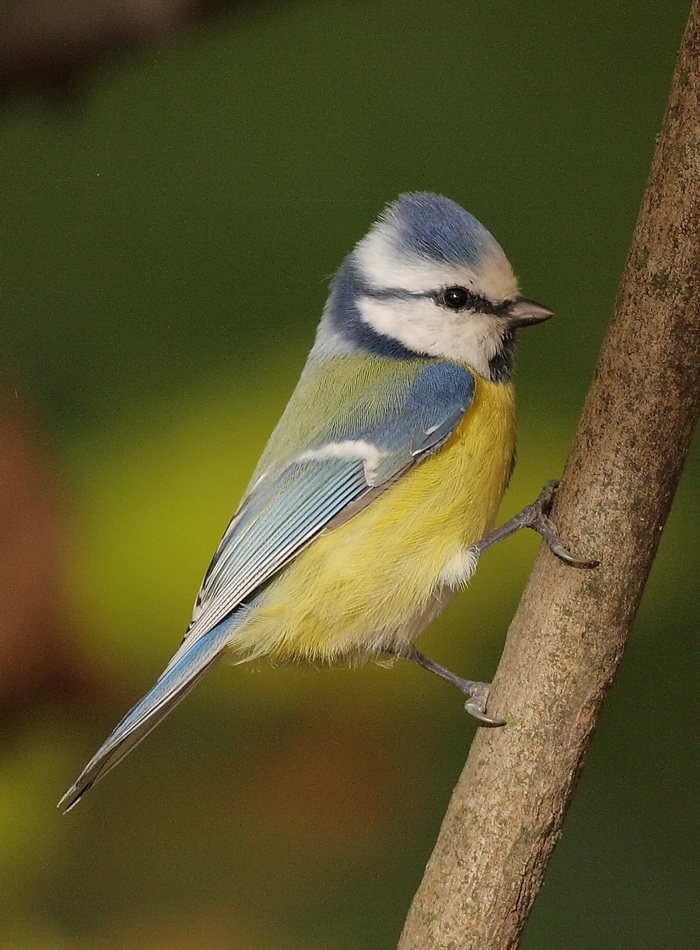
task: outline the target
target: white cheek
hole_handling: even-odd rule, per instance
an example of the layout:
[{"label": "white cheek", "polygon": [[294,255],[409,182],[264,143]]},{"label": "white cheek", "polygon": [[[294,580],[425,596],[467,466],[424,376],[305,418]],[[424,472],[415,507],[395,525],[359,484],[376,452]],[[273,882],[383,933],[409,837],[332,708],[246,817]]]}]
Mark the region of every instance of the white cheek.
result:
[{"label": "white cheek", "polygon": [[485,378],[489,375],[489,361],[498,352],[502,339],[503,328],[499,325],[498,318],[490,315],[467,312],[449,312],[438,306],[431,300],[378,300],[364,296],[357,302],[362,319],[377,332],[396,340],[411,350],[468,364]]}]

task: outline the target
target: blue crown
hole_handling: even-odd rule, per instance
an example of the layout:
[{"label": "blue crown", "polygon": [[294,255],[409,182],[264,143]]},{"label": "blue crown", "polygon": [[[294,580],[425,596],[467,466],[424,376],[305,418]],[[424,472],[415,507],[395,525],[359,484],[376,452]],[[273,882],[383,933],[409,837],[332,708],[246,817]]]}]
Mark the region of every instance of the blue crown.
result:
[{"label": "blue crown", "polygon": [[454,201],[435,193],[425,192],[403,193],[397,200],[386,207],[381,217],[386,221],[392,221],[397,225],[402,249],[411,254],[441,262],[476,265],[486,252],[501,248],[488,230],[475,218]]}]

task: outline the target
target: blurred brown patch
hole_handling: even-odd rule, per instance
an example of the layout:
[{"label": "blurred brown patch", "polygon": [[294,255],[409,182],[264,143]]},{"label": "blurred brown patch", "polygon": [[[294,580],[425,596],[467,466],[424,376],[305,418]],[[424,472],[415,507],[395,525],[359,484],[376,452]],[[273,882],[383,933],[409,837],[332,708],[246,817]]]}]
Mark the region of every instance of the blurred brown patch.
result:
[{"label": "blurred brown patch", "polygon": [[25,717],[32,707],[48,698],[62,697],[83,703],[92,693],[90,679],[67,634],[67,623],[61,571],[61,505],[56,471],[36,417],[17,395],[4,389],[0,396],[0,722]]},{"label": "blurred brown patch", "polygon": [[85,85],[86,78],[101,64],[117,59],[129,50],[171,36],[193,24],[233,10],[267,7],[271,0],[135,0],[116,2],[112,0],[17,0],[3,5],[0,15],[0,99],[18,93],[39,92],[52,99],[69,100]]},{"label": "blurred brown patch", "polygon": [[405,814],[413,804],[410,787],[405,781],[406,748],[392,744],[391,734],[357,709],[351,720],[335,721],[325,717],[322,709],[315,709],[313,715],[301,713],[287,723],[284,734],[266,748],[257,745],[248,758],[242,758],[237,765],[238,774],[242,776],[237,793],[239,806],[252,820],[248,832],[255,837],[258,856],[275,853],[279,863],[285,851],[291,852],[293,862],[305,855],[318,870],[341,859],[345,861],[360,860],[382,840],[386,840],[398,815]]},{"label": "blurred brown patch", "polygon": [[246,930],[227,908],[215,905],[196,915],[178,913],[169,918],[159,918],[140,924],[134,922],[132,930],[128,925],[112,938],[100,943],[99,950],[167,950],[238,950],[300,950],[299,945],[273,940],[270,935],[252,934]]}]

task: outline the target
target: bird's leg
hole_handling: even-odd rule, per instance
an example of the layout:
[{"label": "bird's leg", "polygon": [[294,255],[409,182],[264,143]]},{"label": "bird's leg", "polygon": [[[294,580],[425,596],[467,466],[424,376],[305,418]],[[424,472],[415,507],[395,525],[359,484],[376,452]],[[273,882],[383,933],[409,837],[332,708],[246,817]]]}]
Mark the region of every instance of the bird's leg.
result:
[{"label": "bird's leg", "polygon": [[[583,569],[596,568],[599,560],[581,558],[574,555],[566,548],[555,526],[548,517],[560,480],[553,480],[546,483],[536,500],[502,525],[471,546],[467,551],[477,557],[486,549],[512,535],[522,528],[528,527],[538,532],[554,555],[570,566]],[[411,647],[407,652],[395,652],[399,658],[411,660],[458,688],[467,698],[464,709],[486,726],[503,726],[506,722],[487,716],[485,711],[490,684],[463,679]]]},{"label": "bird's leg", "polygon": [[580,558],[567,550],[555,526],[548,517],[560,480],[551,480],[545,484],[537,499],[531,504],[527,506],[512,518],[470,547],[469,551],[478,556],[485,550],[500,541],[512,535],[522,528],[528,527],[538,532],[554,555],[570,566],[582,569],[596,568],[599,564],[598,560]]},{"label": "bird's leg", "polygon": [[479,720],[483,725],[494,727],[506,725],[504,721],[490,718],[485,711],[490,684],[463,679],[430,659],[411,646],[410,652],[396,653],[400,658],[411,660],[440,677],[460,690],[467,698],[465,705],[466,711]]}]

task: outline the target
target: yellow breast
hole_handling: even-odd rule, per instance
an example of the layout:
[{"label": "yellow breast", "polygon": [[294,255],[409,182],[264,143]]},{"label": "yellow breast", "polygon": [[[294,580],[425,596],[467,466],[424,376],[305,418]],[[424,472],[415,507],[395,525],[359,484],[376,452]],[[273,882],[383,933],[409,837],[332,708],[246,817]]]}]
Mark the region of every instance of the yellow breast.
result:
[{"label": "yellow breast", "polygon": [[320,536],[287,567],[269,587],[264,603],[239,630],[231,647],[241,659],[265,656],[326,661],[362,659],[382,652],[420,616],[429,611],[445,568],[491,528],[510,473],[515,445],[514,393],[511,383],[490,384],[477,375],[473,401],[458,427],[447,442],[345,524]]}]

